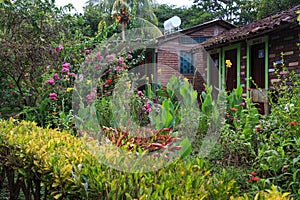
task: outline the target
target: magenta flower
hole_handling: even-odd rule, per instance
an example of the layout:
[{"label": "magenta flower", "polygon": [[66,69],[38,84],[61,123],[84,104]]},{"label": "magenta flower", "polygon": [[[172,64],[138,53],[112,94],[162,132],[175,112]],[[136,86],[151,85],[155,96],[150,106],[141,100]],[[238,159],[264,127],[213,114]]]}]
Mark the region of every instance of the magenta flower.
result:
[{"label": "magenta flower", "polygon": [[69,68],[64,68],[63,66],[62,71],[63,72],[69,72]]},{"label": "magenta flower", "polygon": [[49,78],[51,79],[47,80],[47,83],[53,86],[54,84],[54,79],[53,78]]},{"label": "magenta flower", "polygon": [[63,45],[60,44],[56,49],[56,52],[60,52],[63,48],[64,49]]},{"label": "magenta flower", "polygon": [[64,63],[62,66],[62,67],[67,68],[69,68],[70,64],[71,63]]},{"label": "magenta flower", "polygon": [[147,113],[151,113],[152,111],[152,109],[149,103],[147,103],[144,107],[144,108]]},{"label": "magenta flower", "polygon": [[62,66],[62,72],[69,72],[69,69],[70,63],[64,63]]},{"label": "magenta flower", "polygon": [[142,91],[138,91],[137,93],[138,97],[143,97],[144,95]]},{"label": "magenta flower", "polygon": [[76,75],[76,74],[72,72],[68,74],[70,75],[68,76],[75,77]]},{"label": "magenta flower", "polygon": [[86,54],[90,54],[90,50],[86,50],[85,52]]},{"label": "magenta flower", "polygon": [[57,94],[55,93],[50,93],[49,96],[50,99],[53,100],[57,100]]},{"label": "magenta flower", "polygon": [[56,80],[60,80],[60,79],[57,73],[56,72],[53,76],[54,79]]}]

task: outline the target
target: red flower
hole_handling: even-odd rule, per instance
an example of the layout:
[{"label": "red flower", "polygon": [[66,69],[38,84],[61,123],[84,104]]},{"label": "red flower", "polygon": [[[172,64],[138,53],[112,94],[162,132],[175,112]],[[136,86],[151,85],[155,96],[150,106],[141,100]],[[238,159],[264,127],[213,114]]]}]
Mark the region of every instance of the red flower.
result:
[{"label": "red flower", "polygon": [[251,174],[252,175],[254,176],[258,174],[254,171],[252,171]]},{"label": "red flower", "polygon": [[235,108],[230,108],[231,111],[237,111],[239,109]]},{"label": "red flower", "polygon": [[256,127],[256,131],[259,132],[263,129],[260,127]]},{"label": "red flower", "polygon": [[298,125],[297,124],[297,122],[293,121],[292,121],[288,123],[292,126]]},{"label": "red flower", "polygon": [[256,182],[260,180],[260,178],[256,177],[252,176],[254,177],[251,177],[252,181]]},{"label": "red flower", "polygon": [[112,83],[112,79],[108,79],[107,82],[108,84]]},{"label": "red flower", "polygon": [[251,183],[252,182],[250,178],[249,180],[246,181],[249,183]]}]

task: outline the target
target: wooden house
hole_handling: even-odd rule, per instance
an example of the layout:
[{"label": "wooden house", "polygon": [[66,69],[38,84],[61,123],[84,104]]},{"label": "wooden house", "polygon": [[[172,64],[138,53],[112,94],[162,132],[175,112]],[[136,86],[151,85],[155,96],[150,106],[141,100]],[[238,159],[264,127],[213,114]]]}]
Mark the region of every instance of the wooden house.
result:
[{"label": "wooden house", "polygon": [[164,87],[172,76],[173,75],[181,75],[189,79],[193,83],[195,88],[199,91],[203,90],[203,84],[207,81],[205,77],[207,54],[204,49],[194,54],[190,50],[197,47],[201,43],[226,31],[235,27],[235,26],[221,19],[210,21],[193,27],[188,29],[179,31],[156,38],[156,43],[154,47],[148,49],[146,53],[145,63],[152,63],[154,66],[148,66],[148,73],[154,74],[156,78]]},{"label": "wooden house", "polygon": [[[279,69],[279,75],[284,75],[293,70],[300,78],[300,53],[298,44],[300,35],[300,27],[297,19],[298,15],[296,12],[300,9],[300,5],[293,8],[264,18],[243,26],[231,29],[202,43],[204,47],[209,53],[219,71],[223,81],[226,85],[226,89],[230,91],[238,85],[241,85],[244,89],[244,96],[251,96],[252,100],[261,104],[262,113],[268,112],[266,98],[260,93],[273,88],[274,84],[282,81],[282,78],[277,78],[276,69]],[[209,75],[211,65],[207,65],[207,73],[209,83],[214,77]],[[226,68],[226,60],[230,60],[232,64],[231,68]],[[287,70],[282,70],[282,65],[286,66]]]},{"label": "wooden house", "polygon": [[[194,27],[157,38],[156,45],[146,53],[146,63],[152,63],[151,72],[163,85],[167,83],[170,77],[175,74],[180,74],[187,78],[193,83],[195,88],[199,91],[204,89],[203,84],[205,83],[213,85],[218,88],[225,86],[228,92],[240,85],[243,87],[243,96],[251,97],[254,102],[259,102],[262,114],[268,112],[266,99],[263,94],[266,91],[272,89],[274,84],[283,80],[276,75],[276,70],[285,65],[288,71],[279,70],[279,74],[283,76],[293,70],[300,78],[300,53],[298,43],[300,43],[300,29],[297,11],[300,10],[300,5],[292,8],[240,27],[236,27],[229,23],[220,19],[204,23]],[[226,60],[231,62],[231,68],[226,68]]]}]

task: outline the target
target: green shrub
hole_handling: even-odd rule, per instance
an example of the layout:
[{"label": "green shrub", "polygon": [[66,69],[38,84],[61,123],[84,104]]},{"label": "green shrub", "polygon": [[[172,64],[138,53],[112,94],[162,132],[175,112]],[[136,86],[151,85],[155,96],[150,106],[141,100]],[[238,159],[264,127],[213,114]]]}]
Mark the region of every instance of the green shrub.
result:
[{"label": "green shrub", "polygon": [[[157,171],[142,174],[121,172],[99,163],[87,149],[86,145],[79,139],[66,132],[50,129],[44,129],[37,127],[35,123],[22,121],[21,122],[11,119],[8,121],[0,121],[0,151],[3,158],[0,164],[1,170],[5,169],[6,176],[12,184],[7,186],[10,191],[10,197],[19,198],[15,195],[20,193],[20,188],[27,198],[32,197],[37,200],[42,195],[48,199],[218,199],[223,198],[228,199],[237,192],[237,186],[234,180],[223,181],[218,179],[216,175],[210,173],[211,167],[207,162],[202,159],[186,160],[177,160],[168,166]],[[9,187],[20,185],[18,193],[15,188]],[[10,177],[14,176],[15,180]]]}]

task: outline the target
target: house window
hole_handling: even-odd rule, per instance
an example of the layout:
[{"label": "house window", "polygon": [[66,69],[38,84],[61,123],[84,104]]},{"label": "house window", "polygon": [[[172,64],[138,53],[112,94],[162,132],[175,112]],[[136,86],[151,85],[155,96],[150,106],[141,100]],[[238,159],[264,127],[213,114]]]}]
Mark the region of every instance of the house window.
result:
[{"label": "house window", "polygon": [[180,73],[183,74],[193,74],[194,72],[193,58],[193,54],[188,52],[180,52]]}]

